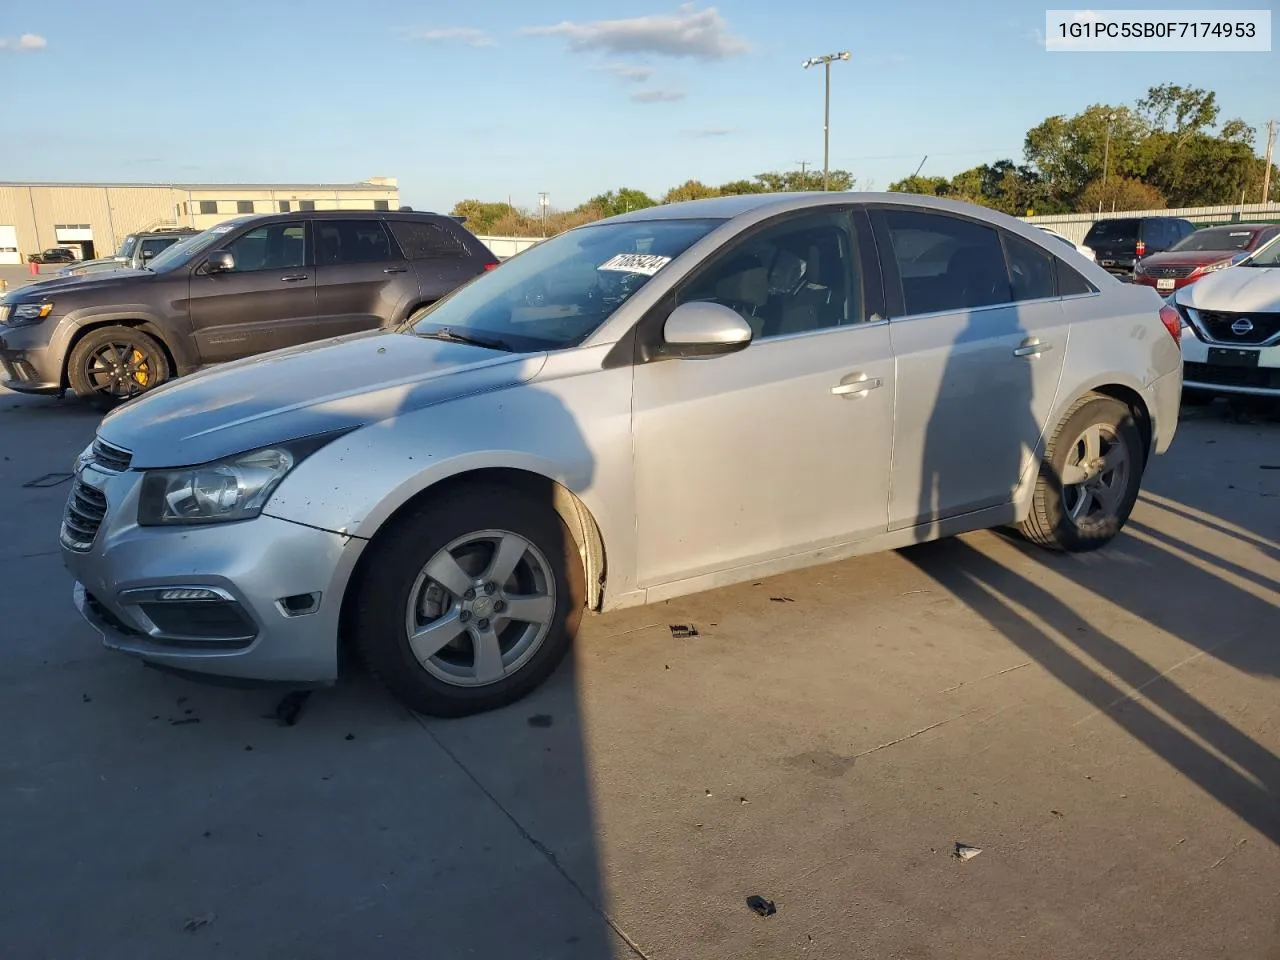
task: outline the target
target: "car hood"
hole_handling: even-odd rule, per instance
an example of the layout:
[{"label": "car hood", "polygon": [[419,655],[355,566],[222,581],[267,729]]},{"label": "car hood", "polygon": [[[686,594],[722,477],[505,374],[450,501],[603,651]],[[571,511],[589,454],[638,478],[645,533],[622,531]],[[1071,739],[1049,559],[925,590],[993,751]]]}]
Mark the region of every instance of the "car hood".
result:
[{"label": "car hood", "polygon": [[1212,273],[1177,294],[1177,303],[1196,309],[1229,312],[1280,312],[1280,267],[1234,266],[1219,272]]},{"label": "car hood", "polygon": [[1165,252],[1143,257],[1140,262],[1144,268],[1153,267],[1203,266],[1231,259],[1237,256],[1245,256],[1248,252],[1235,250],[1216,250],[1206,251]]},{"label": "car hood", "polygon": [[59,293],[88,293],[111,288],[140,279],[149,279],[159,276],[150,272],[130,269],[97,272],[81,276],[54,276],[17,288],[9,294],[10,300],[27,299],[24,295],[36,292],[44,296],[53,296]]},{"label": "car hood", "polygon": [[386,331],[373,331],[264,354],[209,369],[169,383],[115,410],[102,421],[98,434],[105,441],[132,452],[135,468],[171,467],[204,463],[256,448],[331,431],[359,427],[464,396],[517,385],[535,377],[545,363],[546,354],[515,354]]}]

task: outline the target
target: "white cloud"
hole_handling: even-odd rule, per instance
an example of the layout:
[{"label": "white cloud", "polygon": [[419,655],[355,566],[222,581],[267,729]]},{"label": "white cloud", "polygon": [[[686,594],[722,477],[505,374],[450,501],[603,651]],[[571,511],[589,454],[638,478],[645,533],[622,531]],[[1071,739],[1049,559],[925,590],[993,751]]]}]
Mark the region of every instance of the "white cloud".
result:
[{"label": "white cloud", "polygon": [[564,21],[556,25],[524,28],[521,32],[529,35],[564,36],[570,52],[605,51],[617,54],[643,54],[713,61],[744,53],[749,49],[745,40],[729,31],[728,23],[714,7],[698,11],[693,3],[686,3],[675,14],[653,14],[625,19],[584,22]]},{"label": "white cloud", "polygon": [[621,63],[604,64],[603,69],[613,74],[625,82],[642,83],[650,79],[654,72],[650,67]]},{"label": "white cloud", "polygon": [[408,36],[411,40],[435,43],[456,41],[476,48],[493,46],[496,42],[486,33],[478,29],[462,27],[450,27],[448,28],[435,28],[411,31]]},{"label": "white cloud", "polygon": [[47,47],[47,40],[42,36],[34,34],[24,34],[17,38],[0,38],[0,51],[28,52],[42,50]]},{"label": "white cloud", "polygon": [[690,131],[691,135],[698,138],[717,138],[731,135],[735,132],[733,128],[721,127],[709,127]]},{"label": "white cloud", "polygon": [[632,101],[645,104],[680,101],[685,98],[686,94],[680,91],[656,89],[636,92],[631,97]]}]

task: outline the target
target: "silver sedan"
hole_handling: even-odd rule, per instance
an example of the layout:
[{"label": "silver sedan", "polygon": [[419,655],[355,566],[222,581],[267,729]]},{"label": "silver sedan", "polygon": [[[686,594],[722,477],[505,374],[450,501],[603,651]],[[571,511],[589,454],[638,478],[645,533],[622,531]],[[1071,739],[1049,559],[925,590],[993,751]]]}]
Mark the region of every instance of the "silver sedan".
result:
[{"label": "silver sedan", "polygon": [[437,715],[464,715],[515,701],[543,681],[565,655],[584,612],[607,611],[986,527],[1008,524],[1045,547],[1082,552],[1106,545],[1127,521],[1149,458],[1172,443],[1181,388],[1180,319],[1151,289],[1121,284],[1044,233],[999,213],[933,198],[843,193],[731,197],[654,207],[573,230],[537,245],[454,292],[407,328],[356,335],[239,361],[170,383],[111,413],[79,461],[60,534],[78,608],[110,646],[174,671],[302,685],[334,681],[340,643],[352,643],[384,683],[411,708]]}]

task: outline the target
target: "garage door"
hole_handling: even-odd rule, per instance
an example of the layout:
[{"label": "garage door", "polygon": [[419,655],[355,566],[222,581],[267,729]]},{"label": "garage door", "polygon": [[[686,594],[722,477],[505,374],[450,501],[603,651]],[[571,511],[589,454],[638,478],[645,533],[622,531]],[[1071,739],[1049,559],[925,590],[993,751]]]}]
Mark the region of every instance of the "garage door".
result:
[{"label": "garage door", "polygon": [[18,247],[16,227],[0,225],[0,264],[21,264],[21,259]]}]

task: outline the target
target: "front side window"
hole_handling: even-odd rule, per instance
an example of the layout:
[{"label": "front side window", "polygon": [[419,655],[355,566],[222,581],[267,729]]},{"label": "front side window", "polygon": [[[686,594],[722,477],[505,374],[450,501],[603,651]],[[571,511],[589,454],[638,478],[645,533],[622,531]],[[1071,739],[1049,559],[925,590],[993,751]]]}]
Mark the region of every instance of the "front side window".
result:
[{"label": "front side window", "polygon": [[855,238],[847,212],[823,212],[788,219],[736,244],[689,280],[677,295],[677,303],[712,301],[734,309],[747,321],[757,339],[794,334],[865,322],[866,311]]},{"label": "front side window", "polygon": [[723,221],[714,220],[671,219],[602,223],[577,228],[531,247],[492,271],[486,272],[439,301],[413,326],[413,332],[427,336],[447,333],[482,338],[514,351],[551,350],[576,346],[598,329],[610,316],[663,267]]},{"label": "front side window", "polygon": [[376,262],[399,258],[393,251],[390,241],[381,223],[375,220],[336,220],[332,221],[317,221],[315,225],[317,265],[329,265]]},{"label": "front side window", "polygon": [[1250,267],[1280,267],[1280,235],[1276,235],[1268,242],[1251,258],[1242,265]]},{"label": "front side window", "polygon": [[999,235],[994,228],[961,218],[909,210],[888,210],[883,214],[901,284],[905,311],[910,315],[971,309],[1007,303],[1014,297]]},{"label": "front side window", "polygon": [[141,255],[144,260],[149,260],[153,258],[173,244],[177,238],[147,238],[142,241],[141,246]]},{"label": "front side window", "polygon": [[234,272],[247,272],[280,269],[305,266],[306,260],[305,225],[298,223],[279,223],[254,228],[225,247],[231,252],[234,260]]}]

